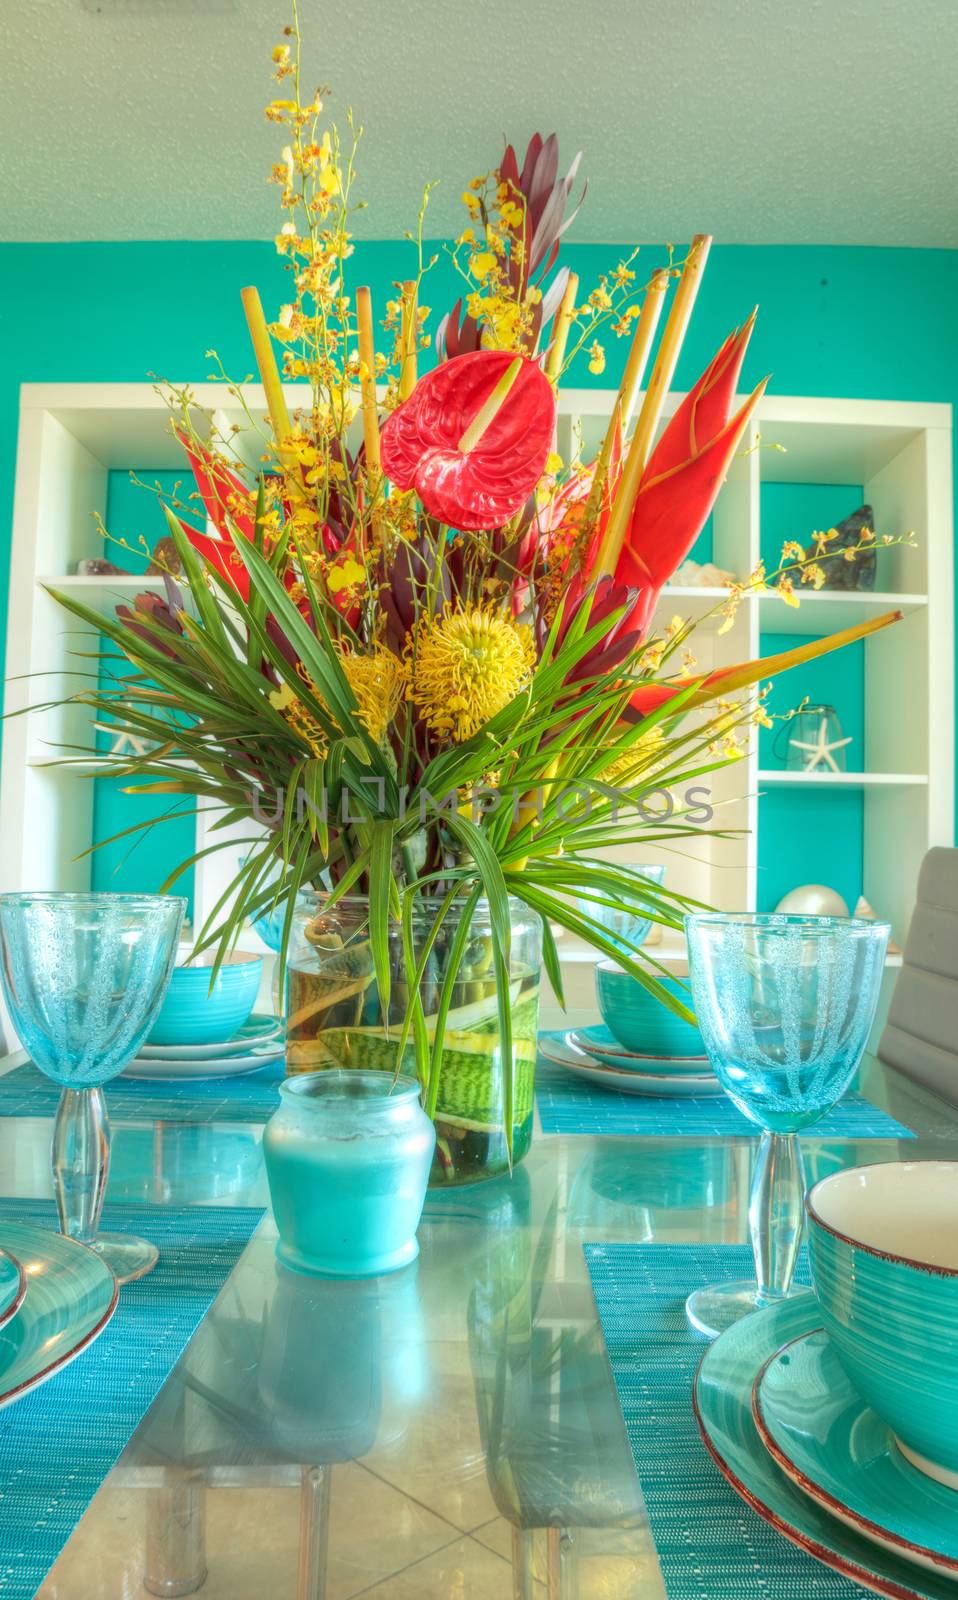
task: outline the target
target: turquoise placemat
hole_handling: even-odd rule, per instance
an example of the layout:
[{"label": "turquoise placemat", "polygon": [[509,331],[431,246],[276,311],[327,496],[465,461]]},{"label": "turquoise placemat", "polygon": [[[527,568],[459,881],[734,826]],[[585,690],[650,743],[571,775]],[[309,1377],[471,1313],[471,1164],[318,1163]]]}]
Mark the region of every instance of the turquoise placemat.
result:
[{"label": "turquoise placemat", "polygon": [[[118,1077],[105,1086],[107,1109],[112,1122],[149,1120],[200,1124],[216,1122],[259,1123],[267,1121],[279,1104],[278,1086],[285,1074],[282,1057],[255,1072],[223,1078],[150,1081]],[[29,1062],[0,1076],[0,1117],[53,1117],[60,1099],[60,1089]]]},{"label": "turquoise placemat", "polygon": [[[103,1227],[134,1231],[154,1241],[160,1249],[159,1265],[146,1277],[121,1289],[119,1306],[111,1322],[93,1346],[40,1388],[0,1411],[0,1595],[5,1600],[30,1600],[164,1383],[234,1267],[264,1212],[256,1208],[193,1207],[175,1211],[149,1207],[105,1207]],[[4,1214],[54,1228],[54,1206],[44,1202],[4,1199],[0,1203],[0,1237]]]},{"label": "turquoise placemat", "polygon": [[[584,1246],[600,1321],[669,1600],[847,1600],[866,1599],[866,1591],[808,1556],[749,1509],[725,1480],[702,1443],[692,1410],[692,1382],[706,1342],[689,1328],[683,1305],[690,1291],[704,1284],[751,1276],[753,1268],[749,1246],[612,1244]],[[807,1283],[803,1265],[798,1278]]]},{"label": "turquoise placemat", "polygon": [[[744,1117],[725,1095],[702,1098],[656,1098],[631,1095],[604,1089],[539,1058],[536,1073],[536,1095],[542,1131],[550,1134],[737,1138],[756,1138],[761,1131]],[[824,1117],[803,1131],[803,1138],[914,1138],[914,1133],[852,1091]]]}]

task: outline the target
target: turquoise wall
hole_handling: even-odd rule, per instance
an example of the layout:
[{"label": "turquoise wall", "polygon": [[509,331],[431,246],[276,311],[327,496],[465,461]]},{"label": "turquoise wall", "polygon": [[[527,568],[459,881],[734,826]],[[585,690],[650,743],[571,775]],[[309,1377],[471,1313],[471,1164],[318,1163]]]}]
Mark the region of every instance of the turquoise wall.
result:
[{"label": "turquoise wall", "polygon": [[[286,296],[284,271],[270,244],[184,242],[0,246],[0,592],[6,593],[20,383],[50,381],[144,381],[150,372],[177,380],[206,376],[205,350],[215,346],[229,371],[244,375],[252,365],[237,289],[246,282],[257,282],[268,305]],[[725,333],[758,302],[761,312],[742,381],[753,382],[768,371],[778,393],[950,402],[958,408],[958,253],[840,247],[718,246],[714,247],[675,381],[680,389],[692,383]],[[771,904],[796,875],[785,863],[811,824],[800,811],[816,797],[777,794],[764,799],[761,902]],[[861,796],[832,796],[827,832],[830,854],[815,870],[852,901],[860,890]],[[792,499],[788,490],[763,505],[763,517],[792,537],[799,526],[833,521],[856,503],[857,486],[827,491],[829,512],[809,487]],[[379,306],[415,265],[409,244],[378,242],[357,245],[351,283],[367,281]],[[860,714],[860,665],[851,659],[829,677],[830,694],[852,726]],[[563,256],[587,285],[621,253],[614,245],[570,245]],[[442,259],[424,292],[424,301],[442,312],[459,293],[452,272]],[[608,368],[600,379],[591,378],[583,362],[572,383],[616,385],[625,346],[608,340]],[[816,691],[814,679],[779,687],[777,705]],[[136,513],[121,485],[110,494],[132,533]],[[651,270],[661,253],[648,246],[639,260]],[[110,882],[117,887],[116,860],[109,861]]]}]

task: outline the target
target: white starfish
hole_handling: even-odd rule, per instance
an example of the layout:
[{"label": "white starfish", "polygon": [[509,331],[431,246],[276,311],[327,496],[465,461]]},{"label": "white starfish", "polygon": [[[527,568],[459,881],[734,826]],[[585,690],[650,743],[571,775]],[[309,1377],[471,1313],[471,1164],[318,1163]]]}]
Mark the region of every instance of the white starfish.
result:
[{"label": "white starfish", "polygon": [[124,753],[128,744],[133,755],[142,757],[148,753],[146,741],[128,730],[119,729],[113,724],[94,722],[94,728],[111,735],[112,741],[111,755],[116,756]]},{"label": "white starfish", "polygon": [[841,770],[831,752],[852,743],[851,736],[832,741],[828,741],[828,719],[821,718],[815,743],[794,740],[790,741],[794,747],[810,753],[805,758],[803,771],[810,772],[826,766],[836,773]]}]

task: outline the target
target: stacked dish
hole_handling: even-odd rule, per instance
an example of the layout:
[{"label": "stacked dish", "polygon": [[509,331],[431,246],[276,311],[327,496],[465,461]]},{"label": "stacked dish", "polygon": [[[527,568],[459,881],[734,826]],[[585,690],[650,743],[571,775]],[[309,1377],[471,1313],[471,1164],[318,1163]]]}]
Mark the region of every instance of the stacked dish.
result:
[{"label": "stacked dish", "polygon": [[263,963],[261,955],[237,951],[228,956],[211,983],[212,954],[205,953],[176,966],[155,1023],[137,1058],[126,1067],[122,1076],[150,1080],[197,1079],[227,1077],[256,1071],[284,1054],[283,1020],[273,1015],[253,1012],[262,981]]},{"label": "stacked dish", "polygon": [[0,1408],[47,1380],[81,1352],[104,1330],[118,1303],[118,1286],[114,1275],[100,1255],[60,1233],[18,1221],[3,1222],[4,1245],[0,1252]]},{"label": "stacked dish", "polygon": [[202,1079],[234,1076],[255,1071],[280,1058],[284,1054],[285,1044],[282,1020],[272,1015],[254,1013],[229,1039],[213,1042],[187,1042],[176,1044],[157,1044],[148,1042],[141,1047],[140,1053],[124,1070],[123,1077],[152,1080]]},{"label": "stacked dish", "polygon": [[[574,1030],[557,1039],[545,1039],[540,1042],[541,1053],[549,1060],[598,1085],[630,1094],[675,1097],[695,1097],[721,1094],[721,1088],[712,1071],[700,1033],[694,1025],[669,1010],[636,979],[613,962],[603,962],[596,968],[596,994],[604,1025]],[[660,979],[664,988],[680,1003],[688,1007],[690,994],[684,979]]]},{"label": "stacked dish", "polygon": [[819,1183],[808,1197],[809,1251],[815,1290],[745,1317],[721,1335],[702,1360],[693,1394],[697,1418],[709,1452],[740,1495],[783,1534],[838,1571],[881,1594],[932,1600],[958,1592],[958,1162],[895,1162],[837,1173]]}]

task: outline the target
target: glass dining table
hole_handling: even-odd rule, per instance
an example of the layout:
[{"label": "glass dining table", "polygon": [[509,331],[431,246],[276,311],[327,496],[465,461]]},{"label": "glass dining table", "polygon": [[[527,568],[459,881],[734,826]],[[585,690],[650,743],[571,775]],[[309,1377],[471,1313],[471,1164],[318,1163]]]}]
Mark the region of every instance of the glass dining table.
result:
[{"label": "glass dining table", "polygon": [[[193,1204],[264,1205],[267,1213],[211,1309],[38,1591],[43,1600],[124,1600],[198,1593],[209,1600],[561,1600],[654,1599],[665,1590],[590,1288],[582,1245],[592,1242],[726,1242],[746,1240],[750,1167],[758,1140],[535,1135],[530,1155],[511,1177],[429,1196],[421,1227],[419,1261],[391,1277],[345,1284],[301,1277],[277,1265],[261,1159],[261,1126],[123,1121],[115,1117],[110,1199],[175,1208]],[[913,1156],[956,1156],[958,1112],[869,1057],[862,1066],[861,1091],[918,1134],[910,1141],[807,1139],[809,1179],[841,1166]],[[34,1197],[49,1196],[49,1119],[0,1120],[0,1193]]]}]

